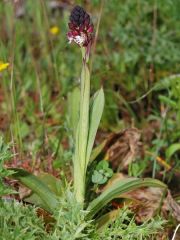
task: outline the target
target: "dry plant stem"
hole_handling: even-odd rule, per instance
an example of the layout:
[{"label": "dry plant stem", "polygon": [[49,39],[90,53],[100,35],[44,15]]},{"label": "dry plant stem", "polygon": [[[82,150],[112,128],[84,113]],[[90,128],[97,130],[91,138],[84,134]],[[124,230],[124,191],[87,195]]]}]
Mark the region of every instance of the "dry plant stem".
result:
[{"label": "dry plant stem", "polygon": [[[166,161],[159,156],[156,156],[156,159],[158,163],[162,166],[163,166],[166,171],[170,171],[172,168]],[[154,154],[148,151],[145,151],[146,154],[150,156],[155,157]]]},{"label": "dry plant stem", "polygon": [[84,200],[85,190],[85,182],[87,165],[86,158],[86,153],[88,136],[89,128],[89,112],[90,90],[90,76],[88,66],[87,64],[88,58],[86,57],[85,48],[81,47],[82,53],[82,62],[81,83],[81,90],[80,111],[80,115],[78,129],[76,135],[76,143],[74,159],[73,158],[74,166],[74,189],[76,198],[78,202],[83,204]]},{"label": "dry plant stem", "polygon": [[[153,16],[152,31],[152,39],[151,44],[152,48],[155,48],[156,44],[156,40],[157,24],[157,2],[158,1],[154,0],[153,12]],[[154,82],[155,78],[154,60],[154,55],[153,58],[153,60],[151,64],[150,63],[149,76],[149,81],[151,87]],[[148,112],[149,114],[151,110],[150,108],[152,99],[152,95],[151,93],[148,97]]]},{"label": "dry plant stem", "polygon": [[180,228],[180,224],[178,224],[175,230],[173,235],[172,240],[175,240],[176,236],[176,234],[179,228]]},{"label": "dry plant stem", "polygon": [[[157,164],[156,159],[158,155],[158,153],[160,149],[160,145],[158,144],[154,155],[153,162],[153,167],[152,178],[155,178],[156,172],[156,166]],[[158,139],[158,142],[161,140],[163,127],[165,122],[166,116],[167,118],[167,113],[169,109],[167,107],[162,117],[161,128],[160,126],[160,131]]]},{"label": "dry plant stem", "polygon": [[90,63],[90,72],[91,74],[94,59],[95,57],[96,45],[99,32],[99,29],[102,16],[103,9],[105,4],[105,0],[103,0],[101,1],[100,10],[98,16],[98,20],[96,30],[94,41],[94,43],[92,47],[92,55]]},{"label": "dry plant stem", "polygon": [[[50,28],[50,23],[48,17],[48,12],[45,1],[44,0],[40,0],[43,11],[44,18],[45,22],[44,20],[46,30],[49,30]],[[58,75],[57,64],[55,53],[50,51],[50,56],[52,64],[53,69],[55,76],[55,81],[57,84],[59,80],[58,79]],[[42,37],[44,38],[46,43],[46,48],[47,54],[48,56],[49,52],[48,50],[49,46],[48,46],[49,44],[52,49],[53,49],[53,43],[51,38],[47,38],[49,37],[45,35]],[[53,82],[53,79],[52,80]]]},{"label": "dry plant stem", "polygon": [[[19,152],[21,158],[22,152],[22,139],[21,135],[19,117],[17,111],[17,101],[15,95],[16,97],[16,90],[14,80],[14,62],[15,56],[16,38],[16,28],[14,18],[15,18],[15,14],[13,11],[13,15],[11,21],[11,35],[12,39],[11,54],[11,64],[10,83],[10,91],[11,107],[11,111],[13,122],[14,128],[11,124],[11,131],[15,136],[19,146]],[[11,140],[14,140],[14,136],[13,139]],[[13,144],[14,146],[14,141]]]},{"label": "dry plant stem", "polygon": [[[42,93],[42,89],[41,78],[38,64],[37,64],[35,59],[33,55],[33,48],[30,44],[30,42],[28,42],[28,53],[31,57],[32,61],[32,66],[33,66],[36,77],[36,87],[39,100],[38,109],[38,110],[42,116],[42,137],[43,135],[42,142],[43,142],[42,145],[43,153],[45,153],[45,147],[46,141],[48,138],[47,132],[45,126],[46,116],[44,108],[44,103]],[[31,36],[30,31],[27,31],[28,39],[31,39]],[[36,162],[36,161],[33,157],[33,162],[32,164],[34,169]],[[43,39],[46,37],[42,36]],[[46,42],[45,39],[44,41]]]}]

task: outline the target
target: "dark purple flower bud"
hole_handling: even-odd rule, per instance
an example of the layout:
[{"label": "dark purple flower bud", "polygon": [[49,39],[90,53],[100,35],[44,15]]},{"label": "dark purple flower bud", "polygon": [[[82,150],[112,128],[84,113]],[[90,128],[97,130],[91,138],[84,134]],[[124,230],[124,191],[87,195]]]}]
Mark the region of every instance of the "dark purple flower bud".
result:
[{"label": "dark purple flower bud", "polygon": [[89,14],[85,12],[85,11],[82,7],[78,6],[76,6],[72,11],[70,17],[69,28],[70,30],[67,34],[68,39],[70,43],[73,41],[79,45],[82,46],[86,47],[91,45],[92,44],[94,28],[90,18]]}]

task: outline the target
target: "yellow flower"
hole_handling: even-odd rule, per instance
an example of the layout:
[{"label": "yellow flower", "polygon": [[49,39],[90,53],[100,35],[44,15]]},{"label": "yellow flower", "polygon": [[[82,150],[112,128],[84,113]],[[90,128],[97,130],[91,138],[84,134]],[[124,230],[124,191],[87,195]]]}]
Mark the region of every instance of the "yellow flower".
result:
[{"label": "yellow flower", "polygon": [[60,31],[58,27],[56,26],[52,26],[50,29],[50,33],[53,35],[57,35],[59,32]]},{"label": "yellow flower", "polygon": [[0,62],[0,72],[6,69],[9,65],[9,63],[5,63],[1,61]]}]

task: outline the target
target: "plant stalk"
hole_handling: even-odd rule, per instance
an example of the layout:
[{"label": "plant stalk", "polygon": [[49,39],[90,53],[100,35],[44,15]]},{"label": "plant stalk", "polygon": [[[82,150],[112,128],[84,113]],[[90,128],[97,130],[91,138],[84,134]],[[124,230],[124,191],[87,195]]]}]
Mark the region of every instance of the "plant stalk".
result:
[{"label": "plant stalk", "polygon": [[85,48],[81,48],[82,52],[82,62],[81,83],[81,92],[80,107],[80,111],[78,127],[76,135],[75,146],[75,152],[73,161],[74,163],[74,189],[75,195],[77,202],[84,204],[85,191],[86,173],[87,166],[86,157],[87,145],[89,129],[89,113],[90,91],[90,75],[88,67],[88,60],[86,57],[86,53]]}]

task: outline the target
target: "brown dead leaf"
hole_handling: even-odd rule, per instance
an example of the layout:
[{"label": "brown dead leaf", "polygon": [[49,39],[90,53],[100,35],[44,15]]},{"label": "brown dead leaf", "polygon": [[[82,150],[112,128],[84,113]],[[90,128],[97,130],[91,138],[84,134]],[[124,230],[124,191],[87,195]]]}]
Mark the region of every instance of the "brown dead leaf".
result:
[{"label": "brown dead leaf", "polygon": [[[157,213],[160,210],[165,219],[167,217],[170,212],[175,219],[179,222],[180,222],[180,206],[173,198],[169,190],[168,193],[163,199],[164,190],[162,188],[148,187],[145,188],[143,187],[130,192],[119,196],[121,198],[125,198],[124,203],[129,206],[131,210],[135,213],[135,218],[137,222],[141,223],[154,217]],[[101,189],[100,192],[102,192],[109,188],[110,186],[121,179],[127,178],[128,176],[124,174],[120,173],[116,173],[113,177],[106,185],[106,186]],[[122,201],[119,205],[119,203],[115,201],[112,201],[112,206],[116,208],[121,207],[123,206]]]},{"label": "brown dead leaf", "polygon": [[159,120],[152,120],[154,121],[150,121],[146,123],[145,124],[143,127],[142,132],[142,136],[143,142],[147,144],[151,144],[153,139],[157,137],[158,136],[156,136],[159,131],[160,127],[161,124]]},{"label": "brown dead leaf", "polygon": [[130,207],[136,215],[136,217],[135,217],[137,222],[143,222],[150,219],[155,216],[155,215],[160,207],[163,194],[163,190],[160,188],[149,187],[147,188],[141,188],[124,195],[124,197],[133,199],[134,201],[132,202]]},{"label": "brown dead leaf", "polygon": [[111,162],[112,166],[114,169],[119,168],[123,169],[127,167],[136,157],[142,155],[143,151],[142,147],[142,143],[140,142],[141,132],[136,128],[130,128],[118,133],[114,133],[110,135],[105,146],[106,158],[107,159]]},{"label": "brown dead leaf", "polygon": [[2,131],[6,131],[8,129],[9,125],[9,120],[7,115],[5,114],[1,114],[0,119],[0,130]]},{"label": "brown dead leaf", "polygon": [[18,186],[18,191],[20,200],[22,200],[26,197],[30,195],[31,191],[31,190],[21,184]]},{"label": "brown dead leaf", "polygon": [[53,217],[51,216],[53,215],[51,215],[43,209],[42,208],[38,208],[37,211],[37,213],[38,217],[42,218],[44,222],[45,226],[47,232],[50,232],[52,228],[52,225],[55,221]]},{"label": "brown dead leaf", "polygon": [[180,206],[173,198],[169,190],[168,193],[166,200],[166,205],[165,205],[167,209],[168,210],[172,213],[173,217],[179,222],[180,222]]}]

